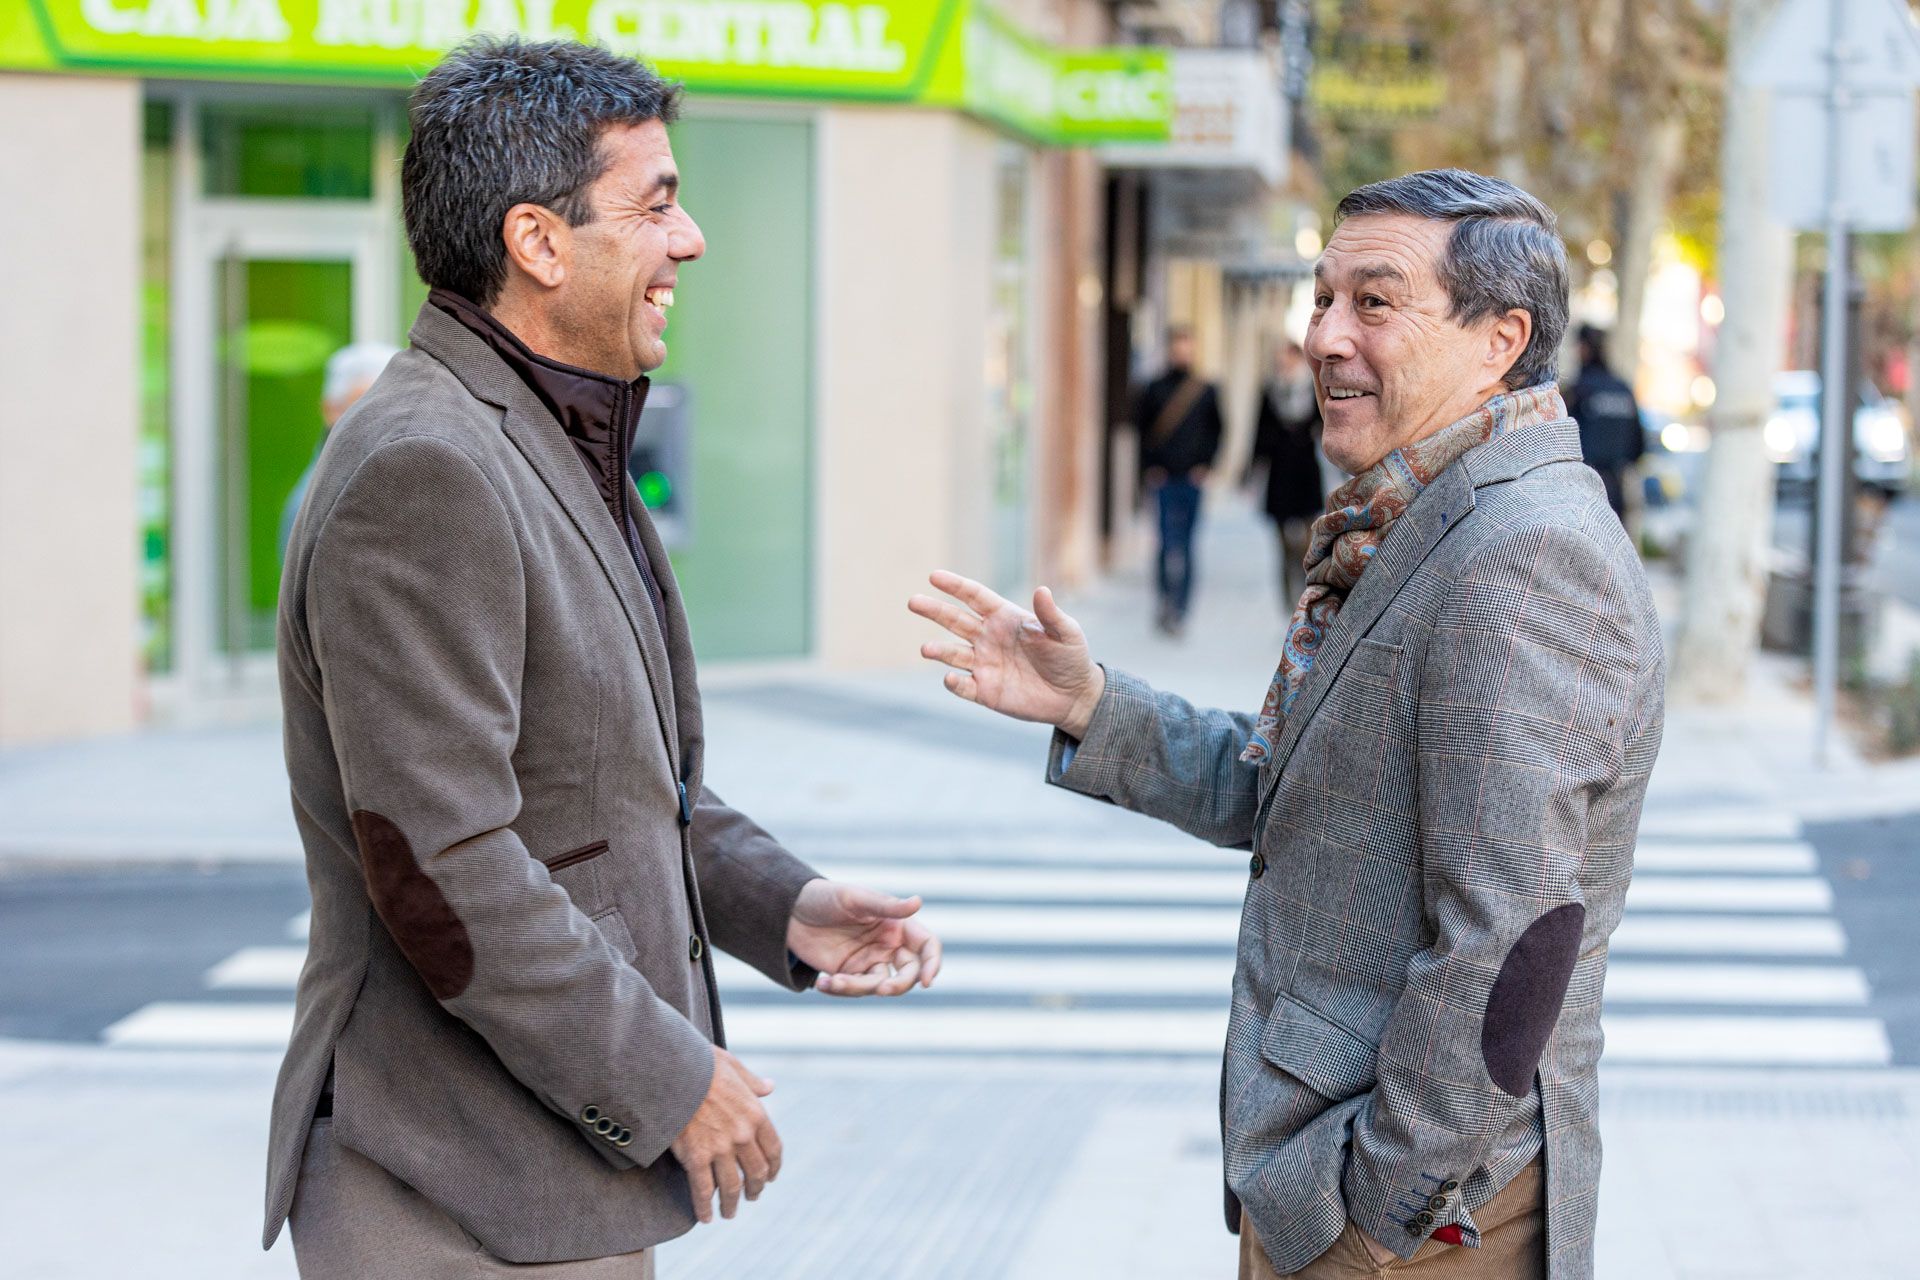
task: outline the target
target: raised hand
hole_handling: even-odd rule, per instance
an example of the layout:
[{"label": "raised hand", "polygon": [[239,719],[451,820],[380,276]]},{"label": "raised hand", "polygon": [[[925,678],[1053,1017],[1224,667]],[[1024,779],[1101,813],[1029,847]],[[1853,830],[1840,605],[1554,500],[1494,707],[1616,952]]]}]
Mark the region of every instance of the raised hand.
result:
[{"label": "raised hand", "polygon": [[772,1083],[755,1075],[727,1050],[714,1045],[714,1070],[707,1096],[669,1148],[687,1172],[695,1214],[702,1223],[712,1222],[714,1194],[719,1191],[721,1217],[732,1219],[742,1195],[753,1201],[778,1174],[782,1157],[781,1142],[760,1100],[774,1091]]},{"label": "raised hand", "polygon": [[1077,622],[1059,608],[1048,588],[1036,590],[1032,612],[1005,600],[979,582],[942,570],[931,574],[930,583],[952,600],[916,594],[908,601],[909,610],[944,627],[954,639],[930,641],[921,647],[922,656],[948,665],[944,686],[958,696],[1016,719],[1056,725],[1075,738],[1083,737],[1106,683],[1103,670],[1091,660],[1085,635]]},{"label": "raised hand", "polygon": [[922,904],[918,897],[902,899],[865,887],[818,878],[804,885],[795,903],[787,932],[787,946],[795,956],[820,971],[815,988],[826,994],[845,997],[902,995],[917,985],[930,987],[940,969],[942,945],[915,916]]}]

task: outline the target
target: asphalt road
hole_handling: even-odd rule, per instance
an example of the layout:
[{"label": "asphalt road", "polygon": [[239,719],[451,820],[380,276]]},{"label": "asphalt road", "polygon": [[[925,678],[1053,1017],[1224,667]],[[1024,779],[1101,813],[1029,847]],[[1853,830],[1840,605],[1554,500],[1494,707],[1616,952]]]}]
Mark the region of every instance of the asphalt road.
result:
[{"label": "asphalt road", "polygon": [[[266,1001],[289,1005],[302,940],[295,931],[307,901],[304,875],[297,866],[230,865],[214,869],[165,867],[131,870],[7,870],[0,881],[0,1038],[99,1045],[110,1028],[146,1010],[179,1002],[217,1023],[228,1004],[240,1015]],[[1844,935],[1844,952],[1832,958],[1866,977],[1868,1006],[1844,1012],[1883,1021],[1895,1065],[1920,1066],[1920,941],[1911,924],[1920,912],[1920,812],[1897,817],[1805,828],[1803,837],[1818,861],[1811,869],[1833,890],[1829,913]],[[1139,950],[1121,966],[1140,964],[1135,978],[1067,1000],[1082,1014],[1096,1017],[1134,1014],[1160,1025],[1214,1017],[1231,965],[1231,937],[1187,955],[1156,946],[1151,938],[1117,934],[1092,950]],[[1058,1005],[1035,993],[973,991],[963,982],[966,958],[982,982],[999,968],[991,944],[954,948],[954,983],[917,996],[913,1006],[939,1019],[990,1017],[995,1007]],[[1608,1003],[1635,1013],[1634,982],[1648,960],[1640,947],[1619,947]],[[1022,918],[1038,911],[1056,922],[1091,912],[1083,903],[1053,900],[1016,906],[981,902],[978,912]],[[210,974],[242,952],[280,956],[275,975],[218,983]],[[794,999],[758,982],[729,989],[728,1003],[742,1012],[790,1006]],[[1180,999],[1173,971],[1216,963],[1202,996]],[[1636,878],[1636,891],[1655,892],[1672,879],[1655,852]],[[1671,1013],[1711,1015],[1738,1010],[1692,1006],[1676,995]],[[1653,911],[1629,909],[1630,922],[1657,923],[1662,911]],[[871,1024],[850,1022],[829,1035],[859,1036]],[[1685,966],[1688,956],[1655,957]],[[818,1024],[826,1009],[807,1015]]]},{"label": "asphalt road", "polygon": [[1920,812],[1896,816],[1806,827],[1805,837],[1818,853],[1821,869],[1834,888],[1834,911],[1849,941],[1852,961],[1862,970],[1871,988],[1874,1011],[1884,1021],[1896,1064],[1920,1065],[1920,936],[1913,927],[1920,914]]},{"label": "asphalt road", "polygon": [[211,967],[243,945],[284,937],[286,920],[307,908],[308,892],[302,867],[229,865],[207,870],[171,867],[117,871],[9,871],[0,880],[0,1038],[95,1042],[106,1027],[157,999],[205,999],[204,976]]}]

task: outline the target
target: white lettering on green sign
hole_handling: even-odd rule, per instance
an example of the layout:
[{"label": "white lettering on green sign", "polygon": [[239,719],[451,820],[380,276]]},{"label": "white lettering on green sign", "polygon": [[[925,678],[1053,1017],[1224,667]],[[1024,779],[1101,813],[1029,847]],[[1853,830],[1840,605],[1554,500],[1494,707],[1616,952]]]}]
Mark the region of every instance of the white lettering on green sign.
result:
[{"label": "white lettering on green sign", "polygon": [[697,63],[749,67],[806,68],[886,74],[898,73],[907,63],[907,49],[888,34],[892,14],[882,5],[808,4],[800,0],[596,0],[589,10],[589,35],[612,49],[664,63]]},{"label": "white lettering on green sign", "polygon": [[520,34],[535,40],[579,38],[576,30],[554,21],[554,0],[443,0],[320,0],[313,41],[320,46],[395,49],[449,49],[475,33]]},{"label": "white lettering on green sign", "polygon": [[81,0],[82,17],[103,34],[196,40],[206,42],[241,41],[275,42],[290,39],[291,30],[276,0],[136,0],[128,5],[111,0]]},{"label": "white lettering on green sign", "polygon": [[1123,69],[1063,71],[1056,80],[1054,104],[1061,116],[1073,121],[1101,121],[1106,120],[1152,122],[1166,119],[1169,112],[1167,77],[1163,74],[1142,74]]},{"label": "white lettering on green sign", "polygon": [[1037,141],[1068,144],[1110,139],[1163,140],[1171,117],[1166,53],[1150,49],[1061,49],[1043,43],[979,0],[23,0],[39,20],[0,29],[0,64],[32,70],[119,70],[140,75],[309,79],[339,76],[403,88],[443,52],[480,33],[594,41],[650,62],[694,91],[902,101],[964,109]]}]

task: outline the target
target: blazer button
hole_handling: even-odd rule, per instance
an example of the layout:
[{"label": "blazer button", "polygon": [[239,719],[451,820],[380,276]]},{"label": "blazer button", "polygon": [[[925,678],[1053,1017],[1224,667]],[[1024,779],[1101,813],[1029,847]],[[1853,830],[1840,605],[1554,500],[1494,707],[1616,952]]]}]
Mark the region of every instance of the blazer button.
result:
[{"label": "blazer button", "polygon": [[595,1133],[600,1136],[605,1137],[619,1127],[614,1121],[603,1115],[594,1124]]},{"label": "blazer button", "polygon": [[1431,1226],[1436,1220],[1435,1215],[1429,1211],[1424,1210],[1416,1215],[1415,1221],[1422,1227]]},{"label": "blazer button", "polygon": [[690,935],[689,946],[690,961],[697,962],[702,958],[705,949],[704,944],[699,935]]},{"label": "blazer button", "polygon": [[1254,853],[1250,860],[1250,872],[1252,877],[1256,879],[1262,877],[1266,868],[1266,861],[1261,853]]},{"label": "blazer button", "polygon": [[1421,1224],[1416,1221],[1409,1221],[1405,1224],[1405,1229],[1408,1234],[1416,1236],[1423,1234],[1423,1230]]},{"label": "blazer button", "polygon": [[634,1136],[630,1130],[622,1128],[618,1134],[614,1137],[613,1142],[615,1146],[623,1148],[631,1145]]},{"label": "blazer button", "polygon": [[1458,1180],[1450,1179],[1442,1183],[1440,1190],[1442,1194],[1450,1194],[1456,1191],[1460,1188],[1460,1184]]},{"label": "blazer button", "polygon": [[601,1117],[601,1112],[596,1106],[587,1105],[580,1114],[580,1119],[582,1123],[590,1126],[595,1124]]},{"label": "blazer button", "polygon": [[1446,1197],[1441,1195],[1435,1195],[1428,1200],[1428,1208],[1437,1212],[1446,1208],[1448,1202]]}]

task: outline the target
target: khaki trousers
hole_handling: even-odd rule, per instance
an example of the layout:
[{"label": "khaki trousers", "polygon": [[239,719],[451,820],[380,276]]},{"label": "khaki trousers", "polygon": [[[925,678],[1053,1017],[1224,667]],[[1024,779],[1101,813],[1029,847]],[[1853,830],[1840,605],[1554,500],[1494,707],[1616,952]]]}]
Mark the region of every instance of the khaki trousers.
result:
[{"label": "khaki trousers", "polygon": [[309,1136],[290,1219],[296,1262],[301,1280],[488,1280],[497,1276],[547,1280],[654,1280],[653,1250],[611,1257],[545,1264],[512,1264],[493,1257],[451,1217],[375,1163],[333,1142],[331,1118],[317,1119]]},{"label": "khaki trousers", "polygon": [[[1293,1280],[1351,1280],[1355,1278],[1406,1275],[1412,1280],[1545,1280],[1543,1166],[1537,1157],[1473,1217],[1481,1229],[1482,1243],[1477,1250],[1428,1239],[1410,1260],[1393,1259],[1383,1265],[1374,1262],[1357,1227],[1351,1221],[1327,1252],[1293,1275]],[[1240,1235],[1241,1245],[1240,1280],[1277,1280],[1278,1275],[1264,1253],[1250,1222],[1243,1217]]]}]

